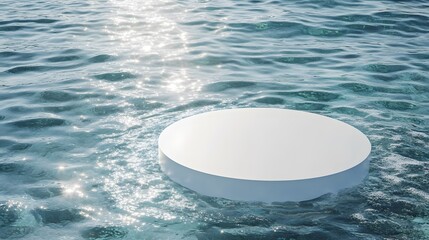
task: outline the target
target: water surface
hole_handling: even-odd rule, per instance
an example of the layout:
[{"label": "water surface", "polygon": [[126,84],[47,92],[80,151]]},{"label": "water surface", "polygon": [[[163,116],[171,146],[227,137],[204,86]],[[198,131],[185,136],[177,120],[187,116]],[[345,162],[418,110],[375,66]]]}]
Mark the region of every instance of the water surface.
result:
[{"label": "water surface", "polygon": [[[340,1],[330,0],[282,1],[138,0],[64,1],[57,0],[23,1],[4,0],[0,4],[0,238],[45,239],[429,239],[429,132],[428,124],[429,102],[429,4],[424,1]],[[202,196],[170,181],[161,171],[157,162],[157,137],[164,127],[181,118],[206,111],[235,107],[273,107],[310,111],[345,121],[367,134],[373,145],[372,160],[368,179],[358,187],[307,202],[269,204],[240,202]]]}]

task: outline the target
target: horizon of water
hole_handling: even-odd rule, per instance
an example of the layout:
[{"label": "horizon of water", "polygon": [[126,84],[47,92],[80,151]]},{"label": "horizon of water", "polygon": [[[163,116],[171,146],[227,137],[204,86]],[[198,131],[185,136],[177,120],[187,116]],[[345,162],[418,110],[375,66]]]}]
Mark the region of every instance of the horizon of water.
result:
[{"label": "horizon of water", "polygon": [[[18,1],[0,1],[0,239],[45,239],[429,239],[429,132],[428,124],[429,102],[429,4],[424,1],[344,1],[328,0],[282,1],[138,0],[62,1],[58,0]],[[202,112],[237,107],[271,107],[309,111],[338,119],[353,125],[368,136],[373,146],[369,177],[357,187],[309,201],[266,204],[234,201],[203,196],[173,183],[161,172],[157,158],[157,137],[165,127],[179,119]]]}]

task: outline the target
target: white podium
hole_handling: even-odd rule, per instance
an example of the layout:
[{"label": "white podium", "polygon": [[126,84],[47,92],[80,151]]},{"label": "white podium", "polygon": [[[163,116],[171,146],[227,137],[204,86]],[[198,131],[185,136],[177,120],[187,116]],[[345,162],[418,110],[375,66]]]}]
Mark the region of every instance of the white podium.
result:
[{"label": "white podium", "polygon": [[161,168],[170,179],[201,194],[237,200],[270,202],[285,201],[300,201],[313,199],[327,193],[335,193],[342,189],[354,186],[360,183],[368,174],[371,145],[367,137],[357,129],[343,122],[321,115],[300,111],[269,108],[241,108],[209,112],[192,116],[178,121],[164,129],[159,138],[159,157]]}]

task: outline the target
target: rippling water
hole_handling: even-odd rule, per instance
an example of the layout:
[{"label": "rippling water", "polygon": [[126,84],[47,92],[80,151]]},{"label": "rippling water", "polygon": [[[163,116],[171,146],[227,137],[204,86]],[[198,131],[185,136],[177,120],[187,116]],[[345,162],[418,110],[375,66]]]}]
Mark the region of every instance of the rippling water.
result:
[{"label": "rippling water", "polygon": [[[353,1],[325,0],[285,1],[135,0],[65,1],[57,0],[21,1],[3,0],[0,4],[0,238],[49,239],[422,239],[429,239],[429,127],[429,4],[424,1]],[[240,202],[202,196],[173,183],[161,172],[157,162],[157,137],[164,127],[183,117],[206,111],[235,107],[273,107],[305,110],[337,118],[354,125],[368,135],[374,147],[369,177],[362,185],[335,195],[326,195],[312,201],[268,204]]]}]

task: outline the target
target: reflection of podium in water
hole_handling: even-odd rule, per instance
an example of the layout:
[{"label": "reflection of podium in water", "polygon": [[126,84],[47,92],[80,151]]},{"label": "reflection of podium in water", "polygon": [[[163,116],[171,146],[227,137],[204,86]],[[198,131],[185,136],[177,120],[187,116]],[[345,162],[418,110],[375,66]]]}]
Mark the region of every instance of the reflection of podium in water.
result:
[{"label": "reflection of podium in water", "polygon": [[178,121],[167,127],[159,136],[159,156],[161,168],[170,179],[201,194],[237,200],[272,202],[277,201],[300,201],[312,199],[327,193],[335,193],[342,189],[359,184],[367,175],[369,166],[369,154],[371,150],[371,144],[365,135],[355,128],[343,122],[320,115],[300,111],[269,108],[241,108],[209,112],[192,116]]}]

